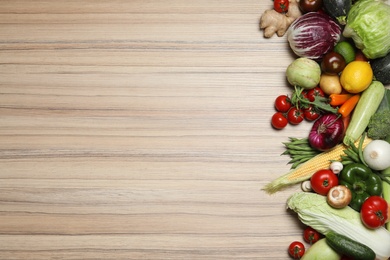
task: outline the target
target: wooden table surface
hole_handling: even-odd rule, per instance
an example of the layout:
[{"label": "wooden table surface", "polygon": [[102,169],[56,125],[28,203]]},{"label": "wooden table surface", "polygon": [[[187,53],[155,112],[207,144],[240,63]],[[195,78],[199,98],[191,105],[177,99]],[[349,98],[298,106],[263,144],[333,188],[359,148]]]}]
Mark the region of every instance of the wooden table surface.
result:
[{"label": "wooden table surface", "polygon": [[280,155],[283,150],[282,143],[290,136],[305,137],[309,128],[307,123],[281,131],[272,130],[270,124],[275,96],[291,92],[284,75],[285,70],[294,57],[288,49],[286,37],[265,39],[259,29],[259,19],[263,11],[272,7],[272,1],[237,0],[114,0],[53,1],[35,0],[0,0],[0,259],[289,259],[286,249],[292,240],[301,240],[301,227],[295,215],[285,209],[286,199],[300,186],[295,186],[271,196],[261,190],[262,186],[289,170],[288,157]]}]

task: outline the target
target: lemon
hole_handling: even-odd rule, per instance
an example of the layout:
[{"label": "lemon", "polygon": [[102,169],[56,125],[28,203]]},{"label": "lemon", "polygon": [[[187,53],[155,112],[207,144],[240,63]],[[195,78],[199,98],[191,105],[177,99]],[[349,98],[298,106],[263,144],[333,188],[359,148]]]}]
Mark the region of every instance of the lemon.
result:
[{"label": "lemon", "polygon": [[369,63],[365,61],[353,61],[348,63],[342,72],[340,78],[340,82],[343,88],[347,91],[351,93],[359,93],[365,90],[369,86],[373,79],[373,71]]}]

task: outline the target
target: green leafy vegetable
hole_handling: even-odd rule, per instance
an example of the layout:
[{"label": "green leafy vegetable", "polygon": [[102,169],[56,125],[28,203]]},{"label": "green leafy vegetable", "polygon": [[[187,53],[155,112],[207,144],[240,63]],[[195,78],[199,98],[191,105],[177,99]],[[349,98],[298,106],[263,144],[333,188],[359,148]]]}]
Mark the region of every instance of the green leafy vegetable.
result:
[{"label": "green leafy vegetable", "polygon": [[310,101],[302,95],[304,90],[302,87],[296,86],[292,94],[291,101],[293,105],[301,104],[302,107],[308,107],[312,105],[316,108],[322,111],[331,113],[336,114],[338,113],[338,108],[332,107],[329,103],[329,99],[324,97],[319,96],[315,96],[315,97],[314,101]]},{"label": "green leafy vegetable", "polygon": [[306,225],[311,227],[321,233],[325,235],[331,231],[345,236],[369,247],[374,251],[378,259],[388,259],[390,256],[390,232],[383,227],[376,229],[369,229],[365,227],[360,218],[360,213],[347,206],[347,207],[340,209],[333,208],[326,202],[326,197],[315,193],[305,192],[297,192],[290,197],[287,202],[288,207],[297,213],[300,220]]},{"label": "green leafy vegetable", "polygon": [[373,116],[370,119],[368,126],[367,134],[370,138],[374,139],[378,139],[385,140],[389,135],[390,137],[390,89],[386,89],[385,91],[386,91],[384,96],[377,110]]},{"label": "green leafy vegetable", "polygon": [[390,6],[380,0],[358,0],[351,8],[347,17],[347,23],[342,34],[346,37],[352,37],[357,48],[361,49],[367,58],[372,59],[383,57],[390,52]]}]

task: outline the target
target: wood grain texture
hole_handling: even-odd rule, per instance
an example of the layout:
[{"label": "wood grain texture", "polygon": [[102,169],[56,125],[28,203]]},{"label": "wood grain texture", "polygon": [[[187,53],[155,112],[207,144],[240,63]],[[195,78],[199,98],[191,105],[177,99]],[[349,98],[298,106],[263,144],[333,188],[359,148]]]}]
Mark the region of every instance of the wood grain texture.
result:
[{"label": "wood grain texture", "polygon": [[258,25],[261,13],[272,6],[271,1],[163,0],[158,1],[122,0],[45,1],[41,0],[0,0],[0,259],[288,259],[286,248],[291,241],[301,239],[301,227],[295,216],[285,209],[286,198],[299,187],[293,187],[270,197],[260,190],[263,185],[289,169],[287,157],[280,156],[283,142],[290,136],[303,137],[309,126],[305,124],[279,132],[272,130],[270,123],[275,95],[289,91],[284,75],[285,69],[293,58],[287,47],[286,38],[264,39]]}]

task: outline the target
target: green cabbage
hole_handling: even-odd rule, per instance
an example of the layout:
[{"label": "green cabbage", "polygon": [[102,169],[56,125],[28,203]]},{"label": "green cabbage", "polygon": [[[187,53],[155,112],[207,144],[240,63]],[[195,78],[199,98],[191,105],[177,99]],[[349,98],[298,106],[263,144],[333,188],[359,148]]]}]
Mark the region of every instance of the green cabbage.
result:
[{"label": "green cabbage", "polygon": [[357,48],[361,49],[365,56],[370,59],[380,58],[386,56],[390,51],[390,6],[382,0],[358,0],[351,8],[347,17],[347,23],[342,34],[346,37],[349,37],[353,39]]}]

